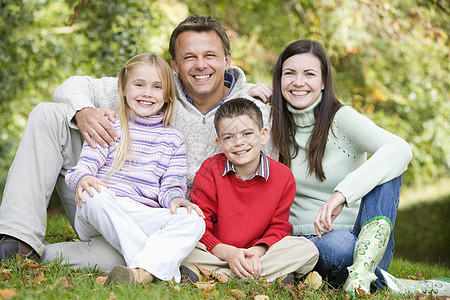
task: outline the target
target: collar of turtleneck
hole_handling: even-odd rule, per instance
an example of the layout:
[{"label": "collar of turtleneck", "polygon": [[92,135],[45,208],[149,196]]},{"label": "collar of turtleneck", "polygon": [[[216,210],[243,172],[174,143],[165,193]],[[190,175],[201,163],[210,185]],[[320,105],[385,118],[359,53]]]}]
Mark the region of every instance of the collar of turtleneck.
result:
[{"label": "collar of turtleneck", "polygon": [[318,106],[322,99],[322,93],[321,93],[318,98],[313,104],[306,108],[302,109],[298,109],[292,106],[290,103],[286,102],[287,108],[288,110],[292,115],[295,122],[298,127],[308,127],[314,125],[316,120],[314,114],[314,109]]},{"label": "collar of turtleneck", "polygon": [[132,116],[130,116],[129,120],[137,125],[144,126],[153,126],[162,123],[162,122],[164,115],[165,114],[158,114],[154,116],[151,116],[143,117],[139,115],[135,114]]}]

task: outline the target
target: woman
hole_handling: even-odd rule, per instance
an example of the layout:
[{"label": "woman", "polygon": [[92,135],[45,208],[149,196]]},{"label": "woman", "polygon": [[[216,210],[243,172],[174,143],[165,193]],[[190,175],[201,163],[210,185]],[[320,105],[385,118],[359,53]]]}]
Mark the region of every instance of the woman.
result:
[{"label": "woman", "polygon": [[[309,237],[318,247],[320,255],[316,270],[334,285],[344,284],[344,289],[351,294],[362,290],[369,294],[372,281],[380,288],[385,288],[385,283],[389,274],[385,273],[391,261],[394,244],[393,229],[398,207],[401,177],[412,157],[411,149],[404,140],[381,128],[349,106],[343,106],[336,98],[330,61],[326,52],[319,43],[309,40],[299,40],[287,46],[278,59],[273,76],[272,125],[272,137],[280,153],[280,161],[291,168],[297,183],[296,197],[291,209],[290,221],[293,225],[293,234]],[[395,286],[388,286],[393,291]],[[367,153],[372,154],[368,160]]]}]

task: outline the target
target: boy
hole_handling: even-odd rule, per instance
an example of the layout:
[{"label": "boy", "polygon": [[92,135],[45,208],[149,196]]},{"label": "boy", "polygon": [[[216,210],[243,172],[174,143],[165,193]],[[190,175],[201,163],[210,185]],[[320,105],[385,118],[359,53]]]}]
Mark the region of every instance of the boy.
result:
[{"label": "boy", "polygon": [[290,237],[291,225],[288,220],[290,208],[296,192],[296,185],[290,169],[261,153],[261,147],[269,141],[268,129],[264,128],[261,111],[254,103],[245,99],[237,98],[222,104],[215,114],[214,123],[217,134],[216,145],[222,153],[206,159],[195,175],[193,187],[190,194],[192,201],[200,207],[205,214],[206,232],[190,255],[183,261],[181,271],[183,278],[195,282],[201,278],[194,263],[201,267],[230,276],[234,273],[238,277],[255,277],[264,276],[269,283],[279,278],[282,283],[293,283],[295,277],[300,277],[312,270],[318,260],[318,252],[314,244],[302,237]]}]

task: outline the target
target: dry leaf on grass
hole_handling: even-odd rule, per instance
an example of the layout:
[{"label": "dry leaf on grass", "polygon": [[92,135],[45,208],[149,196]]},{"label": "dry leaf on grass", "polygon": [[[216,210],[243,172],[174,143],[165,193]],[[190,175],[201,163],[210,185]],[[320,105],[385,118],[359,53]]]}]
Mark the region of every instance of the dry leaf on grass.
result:
[{"label": "dry leaf on grass", "polygon": [[113,292],[111,292],[109,296],[108,300],[117,300],[117,298]]},{"label": "dry leaf on grass", "polygon": [[95,282],[100,285],[104,285],[105,282],[107,278],[107,276],[99,276],[95,278]]},{"label": "dry leaf on grass", "polygon": [[5,289],[0,289],[0,298],[3,299],[8,300],[14,297],[18,297],[19,295],[15,290]]},{"label": "dry leaf on grass", "polygon": [[229,294],[236,299],[238,299],[245,298],[246,296],[246,295],[243,291],[235,289],[232,289],[228,291]]},{"label": "dry leaf on grass", "polygon": [[11,271],[11,269],[2,269],[0,273],[1,274],[1,278],[5,279],[9,279],[12,278]]},{"label": "dry leaf on grass", "polygon": [[209,282],[197,283],[193,284],[198,288],[204,291],[212,291],[215,287],[215,283],[212,281],[207,281]]},{"label": "dry leaf on grass", "polygon": [[254,298],[254,300],[270,300],[270,298],[266,295],[256,295]]},{"label": "dry leaf on grass", "polygon": [[224,274],[220,274],[210,270],[203,268],[194,263],[194,265],[205,279],[206,280],[210,279],[216,281],[214,282],[222,283],[224,284],[228,282],[228,276]]},{"label": "dry leaf on grass", "polygon": [[62,276],[64,277],[59,277],[51,287],[51,289],[70,289],[74,288],[70,280],[67,276]]},{"label": "dry leaf on grass", "polygon": [[38,276],[36,276],[33,280],[33,284],[35,285],[39,284],[44,283],[47,281],[47,277],[46,279],[43,272],[40,272]]},{"label": "dry leaf on grass", "polygon": [[322,283],[322,278],[317,271],[313,271],[311,272],[310,272],[305,280],[305,283],[314,290],[318,290],[321,287]]}]

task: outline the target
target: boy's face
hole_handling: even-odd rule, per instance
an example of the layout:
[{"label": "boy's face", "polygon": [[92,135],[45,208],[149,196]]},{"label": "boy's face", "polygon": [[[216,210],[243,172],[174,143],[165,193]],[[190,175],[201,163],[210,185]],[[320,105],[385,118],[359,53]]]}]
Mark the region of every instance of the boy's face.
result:
[{"label": "boy's face", "polygon": [[256,123],[247,115],[241,115],[234,118],[225,118],[219,121],[218,126],[218,136],[216,139],[216,144],[220,151],[233,163],[236,168],[236,170],[241,176],[245,174],[252,173],[250,176],[255,173],[259,165],[261,147],[267,143],[269,139],[268,129],[266,128],[259,129]]}]

